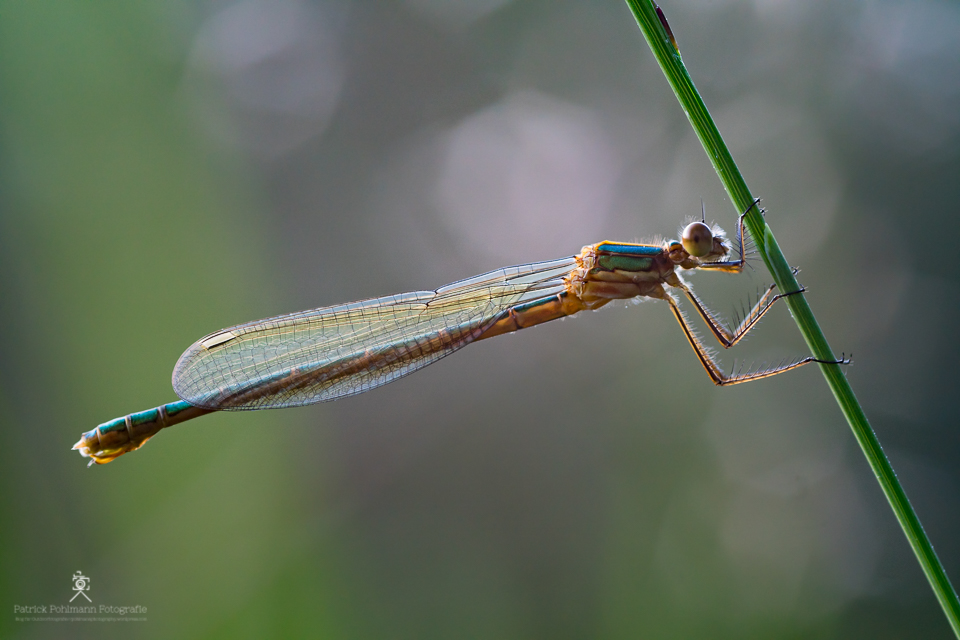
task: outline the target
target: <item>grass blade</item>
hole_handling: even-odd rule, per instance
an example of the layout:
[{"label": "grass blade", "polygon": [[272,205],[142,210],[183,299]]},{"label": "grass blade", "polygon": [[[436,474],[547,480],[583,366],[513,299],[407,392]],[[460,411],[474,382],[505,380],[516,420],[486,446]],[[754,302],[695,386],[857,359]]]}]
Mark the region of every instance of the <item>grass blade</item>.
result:
[{"label": "grass blade", "polygon": [[[960,602],[917,516],[880,445],[841,367],[836,365],[819,365],[828,384],[851,428],[905,534],[956,636],[960,639]],[[626,0],[661,68],[677,97],[733,203],[739,213],[747,209],[754,199],[741,174],[685,68],[675,39],[660,9],[650,0]],[[746,218],[745,223],[756,244],[756,248],[781,291],[796,291],[799,285],[772,232],[761,214],[754,208]],[[803,294],[785,298],[795,320],[812,353],[820,360],[837,360]]]}]

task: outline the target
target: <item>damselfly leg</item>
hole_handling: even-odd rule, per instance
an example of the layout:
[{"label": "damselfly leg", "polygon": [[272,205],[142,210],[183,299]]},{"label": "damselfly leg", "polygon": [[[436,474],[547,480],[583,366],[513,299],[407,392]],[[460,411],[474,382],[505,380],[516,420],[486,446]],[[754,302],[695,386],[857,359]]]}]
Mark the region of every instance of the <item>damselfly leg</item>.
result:
[{"label": "damselfly leg", "polygon": [[[691,302],[712,333],[725,349],[735,345],[750,331],[779,299],[805,292],[805,287],[790,292],[775,294],[776,284],[771,284],[733,330],[729,329],[699,298],[693,290],[674,272],[664,279],[664,284],[681,290]],[[713,382],[719,386],[732,385],[773,376],[794,369],[811,362],[826,364],[849,364],[849,358],[843,357],[839,360],[823,360],[810,356],[785,364],[745,373],[724,374],[715,359],[699,339],[675,298],[664,291],[663,298],[670,304],[671,310],[683,329],[685,335]],[[741,273],[746,263],[744,244],[744,219],[751,209],[759,203],[758,198],[738,218],[738,258],[734,260],[723,260],[712,262],[702,262],[694,268],[702,270],[712,270],[728,273]],[[683,234],[684,248],[692,255],[697,256],[696,245],[706,243],[709,238],[700,237],[706,227],[692,223],[685,228]]]}]

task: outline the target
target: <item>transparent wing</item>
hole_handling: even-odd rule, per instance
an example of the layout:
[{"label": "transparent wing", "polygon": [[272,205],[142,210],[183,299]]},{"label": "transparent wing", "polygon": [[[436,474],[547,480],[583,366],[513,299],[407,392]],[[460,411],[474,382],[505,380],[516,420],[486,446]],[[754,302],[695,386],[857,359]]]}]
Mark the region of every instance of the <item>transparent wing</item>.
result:
[{"label": "transparent wing", "polygon": [[213,333],[193,344],[178,360],[173,376],[173,386],[179,397],[193,405],[211,409],[253,409],[297,406],[330,400],[367,391],[415,371],[472,342],[514,306],[556,295],[566,288],[562,278],[577,264],[574,257],[505,268],[448,285],[435,291],[413,292],[295,313],[244,324]]}]

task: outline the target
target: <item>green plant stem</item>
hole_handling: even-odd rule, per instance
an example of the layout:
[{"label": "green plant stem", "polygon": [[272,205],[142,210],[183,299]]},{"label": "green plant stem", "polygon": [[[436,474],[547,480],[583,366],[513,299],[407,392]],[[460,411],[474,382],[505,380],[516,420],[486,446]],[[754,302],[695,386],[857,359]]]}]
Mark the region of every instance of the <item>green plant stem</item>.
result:
[{"label": "green plant stem", "polygon": [[[820,364],[820,368],[894,512],[956,636],[960,639],[960,602],[915,512],[898,480],[840,365]],[[651,0],[626,0],[654,54],[738,212],[745,211],[754,199],[686,70],[672,35],[658,17],[656,6]],[[800,288],[792,270],[782,253],[770,228],[755,206],[746,217],[745,223],[765,264],[769,269],[780,291],[794,291]],[[804,296],[800,294],[785,298],[800,331],[816,358],[830,362],[836,359]]]}]

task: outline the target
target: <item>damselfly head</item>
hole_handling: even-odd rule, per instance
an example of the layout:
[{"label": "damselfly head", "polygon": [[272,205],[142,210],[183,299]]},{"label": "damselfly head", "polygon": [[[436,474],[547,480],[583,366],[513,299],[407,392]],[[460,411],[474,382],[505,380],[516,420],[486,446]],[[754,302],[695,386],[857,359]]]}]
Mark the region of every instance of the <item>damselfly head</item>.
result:
[{"label": "damselfly head", "polygon": [[682,233],[681,242],[688,254],[694,257],[704,257],[714,252],[715,248],[714,237],[711,228],[704,223],[699,221],[695,221],[688,224],[684,229]]},{"label": "damselfly head", "polygon": [[722,228],[715,224],[709,225],[702,221],[694,220],[685,225],[680,231],[681,242],[673,241],[689,256],[696,259],[701,263],[710,262],[723,259],[730,252],[730,245]]}]

